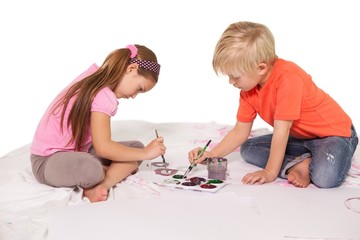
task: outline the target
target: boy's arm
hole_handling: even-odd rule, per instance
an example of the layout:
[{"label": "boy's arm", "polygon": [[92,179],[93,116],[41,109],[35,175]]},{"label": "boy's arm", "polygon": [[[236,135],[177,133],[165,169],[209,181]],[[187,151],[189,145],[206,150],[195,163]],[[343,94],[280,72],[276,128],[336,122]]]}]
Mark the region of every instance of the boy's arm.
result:
[{"label": "boy's arm", "polygon": [[216,157],[224,157],[232,152],[247,140],[250,134],[253,122],[247,123],[241,122],[237,121],[237,122],[232,130],[228,132],[228,133],[221,141],[221,142],[210,151],[213,156]]},{"label": "boy's arm", "polygon": [[271,143],[270,154],[267,164],[264,170],[262,170],[247,174],[244,176],[243,181],[246,184],[252,184],[257,183],[261,184],[271,182],[277,178],[281,168],[283,161],[288,140],[290,129],[292,125],[292,121],[275,120],[274,124],[274,128],[273,135]]},{"label": "boy's arm", "polygon": [[271,143],[270,154],[265,170],[270,172],[271,174],[275,176],[275,177],[274,181],[277,177],[280,171],[282,165],[289,136],[290,129],[292,124],[292,121],[275,120],[274,124],[274,128],[273,135]]},{"label": "boy's arm", "polygon": [[[201,163],[205,158],[212,157],[224,157],[231,153],[232,152],[243,143],[247,140],[250,134],[253,122],[246,123],[237,121],[233,129],[229,131],[226,135],[219,143],[219,144],[209,151],[204,153],[201,158],[200,158],[195,161],[196,164]],[[195,154],[196,150],[194,153]]]}]

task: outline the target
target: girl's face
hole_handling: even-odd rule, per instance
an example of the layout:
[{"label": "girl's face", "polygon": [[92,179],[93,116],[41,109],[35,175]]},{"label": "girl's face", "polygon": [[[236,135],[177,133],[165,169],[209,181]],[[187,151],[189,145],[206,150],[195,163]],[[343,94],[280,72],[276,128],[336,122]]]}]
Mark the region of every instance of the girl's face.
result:
[{"label": "girl's face", "polygon": [[252,73],[246,74],[239,76],[235,76],[229,75],[229,83],[233,85],[235,87],[242,90],[246,91],[250,90],[259,85],[261,87],[264,85],[270,73],[269,69],[266,64],[260,64],[257,71],[256,71]]},{"label": "girl's face", "polygon": [[114,91],[114,92],[118,99],[123,98],[134,98],[138,95],[137,94],[146,92],[150,90],[155,86],[156,82],[152,79],[146,78],[138,74],[137,70],[138,68],[138,64],[134,63],[129,65],[125,74],[121,80],[119,82]]}]

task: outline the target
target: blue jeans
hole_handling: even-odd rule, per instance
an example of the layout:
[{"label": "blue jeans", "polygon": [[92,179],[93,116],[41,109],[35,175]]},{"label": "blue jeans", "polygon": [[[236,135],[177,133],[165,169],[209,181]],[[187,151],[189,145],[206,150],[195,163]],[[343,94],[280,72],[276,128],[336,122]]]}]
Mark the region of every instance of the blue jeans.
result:
[{"label": "blue jeans", "polygon": [[[299,158],[295,159],[295,157],[304,156],[304,158],[312,155],[312,160],[310,164],[310,179],[313,184],[321,188],[331,188],[339,186],[344,180],[351,166],[351,161],[358,144],[358,137],[354,125],[351,128],[352,133],[350,138],[333,136],[324,138],[306,139],[299,139],[289,136],[284,159],[280,170],[279,177],[286,179],[287,177],[287,170],[299,162]],[[269,157],[272,137],[272,134],[271,134],[261,136],[248,139],[241,147],[241,155],[246,162],[250,163],[262,168],[265,168]]]}]

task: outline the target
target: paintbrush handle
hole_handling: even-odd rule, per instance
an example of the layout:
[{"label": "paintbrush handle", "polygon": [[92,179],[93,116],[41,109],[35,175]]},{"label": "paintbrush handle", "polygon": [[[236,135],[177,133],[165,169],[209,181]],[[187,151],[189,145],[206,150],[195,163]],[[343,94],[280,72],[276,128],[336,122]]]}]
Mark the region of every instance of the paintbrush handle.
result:
[{"label": "paintbrush handle", "polygon": [[[158,129],[155,129],[156,137],[159,138],[159,136],[157,130]],[[163,163],[165,163],[165,159],[164,155],[161,155],[161,157],[163,161]]]},{"label": "paintbrush handle", "polygon": [[165,162],[165,160],[164,155],[161,155],[163,162],[164,164]]},{"label": "paintbrush handle", "polygon": [[[197,156],[194,160],[194,161],[200,158],[206,150],[209,145],[211,142],[211,140],[209,140],[207,144],[199,151],[198,152]],[[193,168],[194,167],[197,165],[193,162],[192,164],[191,162],[191,164],[183,176],[184,179],[187,175]]]}]

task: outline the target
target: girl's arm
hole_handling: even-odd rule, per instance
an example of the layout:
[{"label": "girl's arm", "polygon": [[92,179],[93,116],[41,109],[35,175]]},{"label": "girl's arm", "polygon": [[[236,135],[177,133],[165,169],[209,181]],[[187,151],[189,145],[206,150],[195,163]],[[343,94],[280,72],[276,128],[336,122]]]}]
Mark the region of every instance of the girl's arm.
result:
[{"label": "girl's arm", "polygon": [[165,148],[162,137],[157,138],[152,141],[143,149],[135,148],[128,147],[116,142],[111,139],[111,130],[110,117],[104,113],[98,112],[91,112],[91,118],[90,125],[91,129],[92,143],[96,153],[100,157],[115,161],[137,161],[154,159],[162,154],[165,154]]},{"label": "girl's arm", "polygon": [[[246,141],[250,134],[253,122],[247,123],[241,122],[237,121],[237,122],[232,130],[228,132],[226,136],[220,141],[218,145],[217,145],[210,151],[206,152],[202,155],[203,156],[194,162],[197,164],[201,162],[206,158],[209,157],[224,157],[231,153],[232,152],[243,143]],[[193,150],[189,153],[189,159],[191,163],[193,161],[192,160],[196,158],[197,153],[199,149],[198,148]]]},{"label": "girl's arm", "polygon": [[261,184],[274,181],[278,177],[283,161],[288,140],[290,129],[292,125],[292,121],[275,120],[274,124],[274,128],[273,135],[271,143],[270,154],[267,164],[264,170],[257,171],[252,173],[249,173],[244,176],[242,181],[246,184],[252,184],[257,183]]}]

